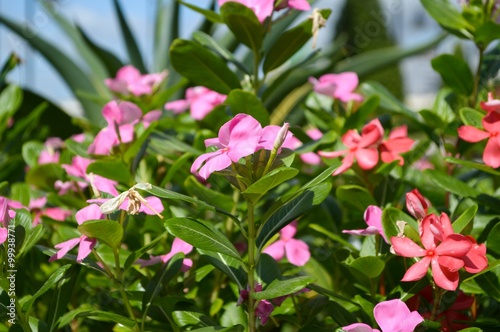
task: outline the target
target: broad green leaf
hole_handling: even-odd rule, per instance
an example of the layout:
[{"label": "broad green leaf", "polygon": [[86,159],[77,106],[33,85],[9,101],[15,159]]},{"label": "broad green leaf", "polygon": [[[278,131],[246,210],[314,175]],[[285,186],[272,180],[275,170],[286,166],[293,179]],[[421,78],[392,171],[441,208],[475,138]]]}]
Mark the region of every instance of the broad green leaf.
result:
[{"label": "broad green leaf", "polygon": [[468,96],[472,93],[474,83],[474,79],[467,63],[454,55],[447,54],[443,54],[431,60],[432,68],[439,73],[446,84],[457,93]]},{"label": "broad green leaf", "polygon": [[[21,248],[18,250],[19,254],[24,254],[30,251],[31,248],[36,245],[45,234],[45,232],[46,228],[42,225],[38,225],[34,227],[30,229],[29,229],[26,235]],[[16,242],[21,239],[21,233],[16,235]]]},{"label": "broad green leaf", "polygon": [[187,144],[175,137],[161,132],[155,131],[151,136],[149,147],[154,149],[158,153],[163,155],[177,151],[180,152],[189,152],[198,155],[202,153],[202,151],[198,150],[192,146]]},{"label": "broad green leaf", "polygon": [[423,109],[418,112],[422,117],[423,118],[426,125],[432,128],[437,128],[441,130],[447,129],[446,128],[447,124],[445,124],[441,118],[433,111],[428,109]]},{"label": "broad green leaf", "polygon": [[366,119],[375,112],[378,107],[380,103],[380,98],[376,95],[372,95],[364,101],[362,105],[352,115],[347,118],[343,126],[342,131],[345,133],[347,130],[360,128],[361,126],[365,124]]},{"label": "broad green leaf", "polygon": [[214,207],[202,201],[192,197],[180,194],[176,192],[163,188],[158,187],[153,185],[151,189],[145,189],[145,191],[153,195],[158,197],[163,198],[174,200],[180,200],[188,202],[194,204],[197,208],[201,209],[205,209],[215,211]]},{"label": "broad green leaf", "polygon": [[281,278],[282,274],[278,264],[275,259],[267,254],[263,253],[259,256],[259,260],[257,264],[256,271],[257,274],[263,283],[263,284],[267,285],[277,279]]},{"label": "broad green leaf", "polygon": [[336,191],[336,195],[339,200],[352,207],[358,210],[363,211],[370,205],[377,205],[377,202],[369,192],[368,190],[363,187],[356,185],[343,185],[338,187]]},{"label": "broad green leaf", "polygon": [[242,324],[243,326],[247,326],[248,316],[242,306],[238,306],[236,302],[229,302],[223,307],[224,311],[220,318],[220,324],[227,326],[232,326],[238,324]]},{"label": "broad green leaf", "polygon": [[[312,18],[308,18],[297,26],[282,33],[277,40],[273,43],[268,52],[264,61],[263,68],[264,73],[267,73],[277,68],[292,57],[295,53],[301,49],[313,35],[312,31],[313,23]],[[328,9],[326,10],[321,10],[320,12],[324,19],[328,19],[328,18],[332,10]]]},{"label": "broad green leaf", "polygon": [[452,107],[449,100],[452,96],[452,92],[449,88],[444,88],[439,90],[434,103],[433,107],[433,111],[440,119],[443,123],[448,124],[455,120],[456,116]]},{"label": "broad green leaf", "polygon": [[213,326],[205,327],[197,329],[191,330],[189,331],[196,332],[243,332],[245,331],[245,327],[241,325],[235,325],[229,327]]},{"label": "broad green leaf", "polygon": [[[98,93],[92,82],[84,71],[80,67],[80,66],[60,50],[45,40],[40,35],[35,33],[25,25],[21,25],[16,22],[12,21],[4,16],[0,15],[0,22],[8,28],[23,38],[35,49],[54,67],[71,89],[73,91],[77,91],[81,90],[90,93]],[[101,107],[78,96],[76,96],[82,105],[84,109],[85,116],[93,123],[98,123],[102,122]]]},{"label": "broad green leaf", "polygon": [[207,222],[185,218],[172,218],[165,221],[165,226],[170,233],[199,249],[222,253],[241,260],[241,258],[234,246],[226,237]]},{"label": "broad green leaf", "polygon": [[54,185],[55,181],[61,179],[64,172],[62,168],[59,164],[51,163],[39,165],[30,169],[26,175],[26,182],[31,185],[50,192],[54,190]]},{"label": "broad green leaf", "polygon": [[360,257],[351,262],[349,265],[351,268],[356,270],[368,278],[373,279],[378,277],[383,271],[385,267],[384,261],[377,257],[373,256],[367,256],[363,257]]},{"label": "broad green leaf", "polygon": [[380,99],[380,107],[385,108],[395,114],[405,115],[408,119],[419,120],[418,114],[411,110],[388,91],[384,86],[377,82],[373,81],[369,81],[361,84],[360,88],[364,96],[369,97],[373,95],[377,95]]},{"label": "broad green leaf", "polygon": [[482,121],[485,115],[484,113],[474,109],[468,107],[464,107],[459,110],[459,114],[462,121],[465,125],[473,126],[478,128],[482,128]]},{"label": "broad green leaf", "polygon": [[202,250],[198,249],[198,250],[203,256],[203,258],[209,261],[209,263],[224,273],[235,282],[238,286],[240,290],[245,289],[247,282],[247,275],[241,267],[241,261],[236,259],[232,257],[218,252]]},{"label": "broad green leaf", "polygon": [[55,285],[59,282],[66,272],[71,266],[71,264],[67,264],[60,267],[55,271],[51,275],[38,291],[27,301],[22,305],[22,310],[27,313],[30,309],[30,308],[36,299],[45,293]]},{"label": "broad green leaf", "polygon": [[10,84],[4,89],[0,93],[0,119],[5,118],[6,119],[13,116],[15,112],[20,106],[23,99],[23,92],[20,87],[14,84]]},{"label": "broad green leaf", "polygon": [[143,319],[145,319],[151,305],[153,301],[163,287],[163,285],[169,282],[173,277],[179,273],[182,267],[183,263],[184,253],[177,253],[166,263],[163,264],[159,271],[157,271],[155,275],[147,285],[143,296],[142,301]]},{"label": "broad green leaf", "polygon": [[220,9],[221,15],[224,22],[240,42],[247,46],[257,55],[261,48],[263,39],[264,29],[254,12],[248,7],[236,2],[225,2]]},{"label": "broad green leaf", "polygon": [[189,196],[195,197],[211,205],[219,208],[226,211],[231,211],[234,203],[232,197],[210,188],[201,183],[193,176],[188,176],[184,182],[185,190],[191,195]]},{"label": "broad green leaf", "polygon": [[81,317],[85,317],[91,319],[108,321],[111,322],[124,325],[130,328],[137,324],[135,321],[129,318],[119,315],[115,313],[111,312],[96,310],[91,310],[89,311],[80,312],[74,317],[76,318]]},{"label": "broad green leaf", "polygon": [[130,63],[138,69],[141,73],[146,73],[146,68],[143,61],[138,45],[128,24],[120,4],[118,0],[113,0],[114,7],[117,15],[120,26],[121,36],[122,34],[123,41],[127,50],[128,56]]},{"label": "broad green leaf", "polygon": [[331,184],[327,183],[322,183],[306,190],[276,210],[270,217],[263,221],[264,223],[257,235],[256,244],[260,251],[266,243],[278,232],[284,227],[310,209],[314,205],[320,204],[327,196],[331,188]]},{"label": "broad green leaf", "polygon": [[[69,321],[64,322],[63,318],[66,314],[68,310],[68,306],[72,298],[76,285],[78,285],[79,275],[83,267],[79,264],[73,264],[71,268],[65,274],[63,279],[59,280],[53,299],[50,303],[49,309],[45,319],[50,325],[50,331],[55,331],[59,328],[61,328],[70,323],[72,319]],[[84,310],[78,311],[83,312]]]},{"label": "broad green leaf", "polygon": [[174,321],[178,326],[182,327],[190,325],[202,325],[208,327],[213,324],[208,324],[206,321],[208,317],[204,313],[200,311],[193,311],[189,310],[177,310],[172,312],[172,317]]},{"label": "broad green leaf", "polygon": [[28,184],[22,182],[18,182],[11,185],[10,189],[11,193],[10,195],[10,199],[14,201],[20,202],[23,206],[29,206],[30,198],[30,188]]},{"label": "broad green leaf", "polygon": [[260,122],[261,125],[264,126],[269,125],[270,120],[269,117],[269,113],[262,103],[261,103],[260,99],[253,94],[249,92],[238,89],[231,91],[228,96],[224,103],[229,106],[234,116],[235,115],[241,113],[250,115]]},{"label": "broad green leaf", "polygon": [[23,144],[22,151],[23,158],[27,165],[31,167],[35,167],[38,163],[38,158],[41,152],[44,148],[44,144],[40,142],[34,141],[30,141]]},{"label": "broad green leaf", "polygon": [[223,21],[221,17],[216,13],[214,11],[205,9],[186,2],[182,0],[178,0],[176,1],[187,7],[203,15],[207,19],[213,23],[223,23]]},{"label": "broad green leaf", "polygon": [[95,238],[109,246],[114,249],[117,249],[121,244],[123,236],[123,227],[117,221],[111,220],[90,220],[85,222],[77,227],[78,231],[83,234],[90,238]]},{"label": "broad green leaf", "polygon": [[281,167],[275,169],[268,173],[263,177],[251,185],[245,190],[242,193],[245,198],[255,203],[263,196],[267,193],[272,189],[286,181],[293,178],[297,175],[299,171],[297,169],[289,167]]},{"label": "broad green leaf", "polygon": [[500,255],[500,223],[497,223],[491,230],[488,235],[487,240],[487,247],[488,251],[493,251],[496,255]]},{"label": "broad green leaf", "polygon": [[72,139],[68,139],[66,140],[65,141],[65,146],[69,151],[78,156],[84,157],[85,158],[90,159],[90,155],[87,152],[87,147],[85,146],[81,143],[77,142]]},{"label": "broad green leaf", "polygon": [[174,69],[189,80],[196,85],[201,85],[213,90],[222,94],[228,94],[233,89],[237,89],[241,87],[238,77],[231,71],[221,59],[200,45],[195,42],[181,39],[176,39],[172,44],[170,48],[170,56]]},{"label": "broad green leaf", "polygon": [[102,176],[109,179],[118,181],[120,183],[128,184],[132,177],[128,169],[127,165],[123,162],[119,160],[113,160],[115,161],[107,160],[98,160],[88,165],[86,172],[91,173]]},{"label": "broad green leaf", "polygon": [[497,275],[497,274],[492,271],[486,271],[488,272],[482,273],[474,278],[476,282],[483,291],[490,297],[496,300],[496,301],[500,301],[500,280]]},{"label": "broad green leaf", "polygon": [[470,222],[472,222],[476,214],[478,209],[478,205],[474,204],[467,209],[454,221],[452,225],[454,232],[459,234],[463,232],[464,229],[468,226]]},{"label": "broad green leaf", "polygon": [[473,28],[465,19],[453,4],[448,0],[421,0],[421,2],[427,11],[439,24],[448,29],[455,30],[455,32],[464,36],[470,37],[472,35],[466,30],[473,29]]},{"label": "broad green leaf", "polygon": [[441,188],[454,194],[459,196],[466,197],[474,198],[478,196],[479,192],[465,183],[459,180],[458,178],[452,177],[444,173],[437,170],[428,169],[424,171],[424,175]]},{"label": "broad green leaf", "polygon": [[[384,232],[387,238],[390,242],[391,237],[397,236],[399,232],[396,222],[399,221],[403,221],[407,223],[414,231],[418,231],[418,226],[416,221],[411,217],[399,209],[392,207],[388,207],[383,210],[382,217],[382,224]],[[407,230],[405,227],[405,232]]]},{"label": "broad green leaf", "polygon": [[341,162],[337,162],[326,169],[317,176],[308,182],[300,188],[299,192],[304,191],[313,187],[327,180],[327,179],[331,179],[333,172],[342,164]]},{"label": "broad green leaf", "polygon": [[295,293],[303,289],[308,285],[314,282],[316,279],[308,276],[297,276],[299,277],[288,278],[290,279],[275,280],[268,285],[263,291],[254,293],[254,298],[258,300],[271,299]]}]

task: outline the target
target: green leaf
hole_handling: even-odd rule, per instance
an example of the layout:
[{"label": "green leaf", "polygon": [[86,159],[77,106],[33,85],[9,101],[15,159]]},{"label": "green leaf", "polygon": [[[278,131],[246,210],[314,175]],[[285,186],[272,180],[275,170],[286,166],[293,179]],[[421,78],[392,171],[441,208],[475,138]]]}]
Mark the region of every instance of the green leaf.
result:
[{"label": "green leaf", "polygon": [[197,329],[191,330],[189,331],[196,332],[244,332],[245,330],[244,326],[240,325],[236,325],[228,327],[213,326],[205,327]]},{"label": "green leaf", "polygon": [[201,200],[219,208],[226,211],[231,211],[234,203],[232,197],[210,188],[202,184],[193,176],[190,176],[185,179],[184,185],[186,190],[192,197],[196,197]]},{"label": "green leaf", "polygon": [[369,192],[368,190],[363,187],[356,185],[343,185],[338,187],[336,191],[336,195],[339,200],[352,207],[360,211],[364,211],[370,205],[377,205],[377,202]]},{"label": "green leaf", "polygon": [[31,185],[50,192],[54,190],[54,185],[55,181],[61,179],[64,172],[62,168],[59,164],[51,163],[39,165],[30,169],[26,175],[26,182]]},{"label": "green leaf", "polygon": [[189,80],[196,85],[201,85],[220,93],[227,95],[233,89],[237,89],[241,87],[238,77],[231,71],[221,59],[203,47],[196,43],[191,41],[180,39],[176,39],[172,44],[170,48],[170,56],[174,69]]},{"label": "green leaf", "polygon": [[421,2],[429,14],[441,25],[446,28],[453,30],[457,33],[464,36],[470,37],[471,35],[467,30],[474,29],[461,14],[453,4],[448,0],[421,0]]},{"label": "green leaf", "polygon": [[234,246],[227,238],[210,224],[206,222],[198,220],[185,218],[172,218],[165,221],[165,226],[170,233],[199,249],[222,253],[241,260],[241,258]]},{"label": "green leaf", "polygon": [[[277,40],[273,43],[268,52],[264,61],[263,68],[264,73],[267,73],[281,66],[284,62],[288,60],[298,51],[302,48],[313,35],[312,31],[313,23],[312,18],[308,18],[297,26],[282,33]],[[329,17],[331,10],[329,9],[319,11],[325,20]]]},{"label": "green leaf", "polygon": [[441,188],[458,196],[474,198],[478,196],[479,192],[465,183],[459,180],[458,178],[452,177],[444,173],[437,170],[428,169],[424,171],[424,175]]},{"label": "green leaf", "polygon": [[431,61],[432,68],[439,73],[446,84],[457,93],[468,96],[472,93],[474,83],[474,79],[470,70],[466,62],[453,55],[447,54],[442,54]]},{"label": "green leaf", "polygon": [[472,222],[476,214],[478,209],[478,205],[474,204],[468,208],[454,221],[452,225],[454,232],[460,234],[468,226],[470,222]]},{"label": "green leaf", "polygon": [[50,331],[55,331],[59,328],[61,328],[72,321],[71,320],[64,322],[63,319],[66,314],[70,302],[76,285],[79,278],[80,271],[82,270],[82,265],[78,264],[73,264],[69,271],[65,274],[64,278],[59,281],[53,299],[50,303],[50,307],[46,316],[45,320],[50,326]]},{"label": "green leaf", "polygon": [[12,117],[21,104],[23,99],[23,92],[20,87],[14,84],[10,84],[4,89],[0,93],[0,119],[8,120],[8,118]]},{"label": "green leaf", "polygon": [[254,293],[254,299],[260,300],[267,299],[271,299],[295,293],[303,289],[308,285],[314,282],[316,279],[308,276],[300,276],[291,278],[279,280],[275,280],[268,285],[263,291]]},{"label": "green leaf", "polygon": [[65,274],[67,270],[71,267],[71,263],[60,267],[55,271],[51,275],[38,291],[27,301],[22,305],[22,310],[28,313],[32,305],[36,299],[45,293],[55,285],[62,279]]},{"label": "green leaf", "polygon": [[318,224],[310,224],[309,227],[310,228],[322,234],[327,236],[334,241],[339,243],[344,246],[349,248],[353,251],[357,251],[359,250],[355,247],[348,241],[341,237],[341,236],[329,231],[322,226]]},{"label": "green leaf", "polygon": [[99,160],[90,164],[87,168],[86,172],[96,174],[112,180],[115,180],[120,183],[128,184],[132,177],[128,169],[127,165],[123,162],[119,160]]},{"label": "green leaf", "polygon": [[346,119],[344,126],[343,124],[342,132],[346,133],[345,132],[350,129],[356,129],[362,126],[369,117],[370,115],[374,114],[380,103],[380,99],[377,95],[373,95],[368,97],[359,108],[359,109]]},{"label": "green leaf", "polygon": [[482,121],[485,115],[484,113],[474,109],[468,107],[464,107],[459,110],[459,114],[462,121],[465,125],[468,125],[473,126],[478,128],[482,128]]},{"label": "green leaf", "polygon": [[101,320],[115,323],[124,325],[127,327],[131,328],[136,324],[135,320],[110,312],[103,311],[97,310],[92,310],[88,311],[80,312],[74,317],[76,318],[80,317],[84,317],[96,320],[101,321]]},{"label": "green leaf", "polygon": [[433,107],[433,111],[440,119],[443,123],[448,124],[455,120],[456,116],[452,107],[450,104],[450,100],[453,96],[453,92],[447,88],[443,88],[438,91]]},{"label": "green leaf", "polygon": [[500,223],[497,223],[491,230],[488,235],[487,240],[487,247],[488,251],[493,251],[496,255],[500,255]]},{"label": "green leaf", "polygon": [[168,0],[160,0],[156,2],[154,31],[153,70],[156,72],[160,72],[168,68],[168,58],[169,46],[174,39],[178,37],[179,32],[180,6],[178,1],[172,2]]},{"label": "green leaf", "polygon": [[282,273],[276,260],[267,254],[263,253],[259,256],[259,261],[258,261],[256,270],[257,274],[263,283],[263,284],[267,285],[273,282],[273,281],[282,277]]},{"label": "green leaf", "polygon": [[414,231],[418,231],[418,226],[416,221],[411,217],[399,209],[392,207],[388,207],[383,210],[382,217],[382,224],[384,232],[390,243],[390,239],[398,235],[399,231],[396,224],[397,221],[403,221],[407,223]]},{"label": "green leaf", "polygon": [[233,115],[237,114],[242,113],[250,115],[260,122],[261,125],[264,126],[269,125],[270,121],[269,117],[269,113],[261,102],[259,98],[252,93],[238,89],[231,91],[228,96],[224,103],[224,104],[229,105]]},{"label": "green leaf", "polygon": [[186,2],[181,0],[176,1],[191,9],[203,15],[207,19],[213,23],[223,23],[221,16],[214,12],[215,11],[205,9]]},{"label": "green leaf", "polygon": [[241,267],[241,261],[236,259],[232,257],[218,252],[202,250],[198,249],[198,250],[209,263],[224,273],[232,279],[238,286],[240,290],[245,289],[247,282],[247,275]]},{"label": "green leaf", "polygon": [[111,220],[89,220],[78,226],[77,228],[79,232],[91,238],[95,238],[109,246],[114,249],[117,249],[121,244],[123,236],[123,228],[117,221]]},{"label": "green leaf", "polygon": [[262,45],[264,30],[262,25],[253,11],[248,7],[236,2],[225,2],[220,9],[221,15],[224,22],[233,33],[239,41],[253,50],[254,54],[258,54]]},{"label": "green leaf", "polygon": [[364,257],[360,257],[351,262],[349,265],[351,269],[351,272],[353,272],[352,269],[356,270],[357,272],[370,279],[378,278],[383,271],[385,267],[385,263],[380,258],[373,256],[366,256]]},{"label": "green leaf", "polygon": [[245,198],[249,200],[253,203],[255,203],[262,197],[272,189],[286,181],[293,178],[297,175],[299,171],[297,169],[289,167],[281,167],[272,170],[263,177],[251,185],[245,190],[242,193]]},{"label": "green leaf", "polygon": [[38,163],[38,159],[41,152],[44,148],[44,144],[40,142],[36,141],[30,141],[23,144],[22,151],[23,158],[27,165],[31,167],[35,167]]},{"label": "green leaf", "polygon": [[484,292],[490,297],[496,300],[496,301],[500,301],[500,281],[496,273],[492,271],[488,271],[475,277],[475,281]]},{"label": "green leaf", "polygon": [[137,43],[128,24],[118,0],[113,0],[114,7],[117,15],[120,26],[121,36],[122,34],[123,41],[127,50],[128,56],[131,64],[137,68],[140,72],[145,73],[147,72]]},{"label": "green leaf", "polygon": [[163,188],[158,187],[153,185],[151,189],[145,189],[145,191],[153,195],[158,197],[163,198],[174,200],[180,200],[188,202],[194,204],[199,209],[204,209],[212,211],[216,211],[214,207],[202,201],[192,197],[180,194],[176,192]]}]

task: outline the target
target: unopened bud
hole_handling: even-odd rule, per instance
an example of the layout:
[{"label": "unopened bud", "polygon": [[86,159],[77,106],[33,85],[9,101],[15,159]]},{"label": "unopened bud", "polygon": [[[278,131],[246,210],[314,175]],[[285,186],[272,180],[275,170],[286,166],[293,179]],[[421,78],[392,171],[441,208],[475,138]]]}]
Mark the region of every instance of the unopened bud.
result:
[{"label": "unopened bud", "polygon": [[428,205],[427,201],[421,194],[418,189],[414,189],[406,194],[406,205],[409,213],[413,216],[418,219],[423,219],[427,215]]},{"label": "unopened bud", "polygon": [[288,133],[289,125],[288,123],[284,123],[284,124],[280,129],[275,140],[273,147],[274,150],[279,150],[283,144],[285,140]]}]

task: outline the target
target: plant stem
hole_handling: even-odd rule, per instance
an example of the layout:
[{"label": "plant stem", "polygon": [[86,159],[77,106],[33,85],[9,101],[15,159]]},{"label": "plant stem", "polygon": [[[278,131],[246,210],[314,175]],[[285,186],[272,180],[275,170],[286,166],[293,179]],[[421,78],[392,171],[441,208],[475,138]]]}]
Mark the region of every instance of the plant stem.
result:
[{"label": "plant stem", "polygon": [[445,290],[438,287],[434,285],[434,295],[433,308],[429,320],[433,321],[436,319],[439,309],[442,296],[444,294]]},{"label": "plant stem", "polygon": [[115,263],[115,267],[117,283],[119,290],[120,293],[124,302],[124,304],[129,315],[132,320],[135,321],[135,327],[134,327],[136,331],[141,331],[141,330],[135,316],[129,300],[124,287],[124,277],[120,266],[118,249],[117,248],[113,248],[113,252]]},{"label": "plant stem", "polygon": [[256,332],[255,307],[255,302],[253,297],[255,292],[254,277],[254,272],[256,263],[255,260],[255,238],[256,240],[254,217],[254,206],[248,201],[248,280],[249,288],[248,311],[248,324],[249,332]]},{"label": "plant stem", "polygon": [[483,54],[483,50],[481,47],[477,46],[479,53],[479,59],[475,77],[474,80],[474,85],[472,95],[470,101],[470,105],[473,109],[474,108],[477,102],[477,100],[479,92],[479,85],[481,81],[481,73],[484,55]]}]

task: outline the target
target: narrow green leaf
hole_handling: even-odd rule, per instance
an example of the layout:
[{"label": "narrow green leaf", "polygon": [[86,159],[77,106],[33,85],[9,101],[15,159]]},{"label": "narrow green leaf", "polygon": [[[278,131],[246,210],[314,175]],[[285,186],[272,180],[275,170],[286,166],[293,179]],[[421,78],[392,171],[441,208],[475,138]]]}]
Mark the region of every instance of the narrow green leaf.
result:
[{"label": "narrow green leaf", "polygon": [[186,2],[182,0],[177,0],[178,2],[191,9],[203,15],[207,19],[213,23],[223,23],[223,21],[220,15],[219,15],[213,11],[202,8]]},{"label": "narrow green leaf", "polygon": [[210,251],[202,250],[198,249],[198,250],[208,262],[231,278],[238,286],[240,290],[245,289],[247,282],[247,275],[241,267],[241,261],[234,258],[230,256],[225,255],[219,252]]},{"label": "narrow green leaf", "polygon": [[120,26],[120,29],[124,44],[125,44],[130,62],[140,71],[143,73],[147,72],[137,43],[130,28],[120,5],[119,0],[113,0],[114,7],[117,15]]},{"label": "narrow green leaf", "polygon": [[500,255],[500,223],[498,223],[492,228],[487,237],[487,248],[489,252],[491,251],[495,253],[496,255]]},{"label": "narrow green leaf", "polygon": [[322,234],[327,236],[334,241],[339,243],[344,246],[349,248],[353,251],[357,251],[359,250],[355,247],[348,241],[341,237],[341,236],[329,231],[322,226],[317,224],[310,224],[309,227],[310,228]]},{"label": "narrow green leaf", "polygon": [[27,301],[23,304],[22,309],[24,312],[28,312],[36,299],[45,293],[55,285],[59,282],[66,272],[71,266],[71,264],[67,264],[60,267],[55,271],[51,275],[38,291]]},{"label": "narrow green leaf", "polygon": [[228,96],[224,103],[229,106],[234,116],[235,115],[241,113],[250,115],[260,122],[262,126],[269,125],[270,121],[268,111],[261,102],[259,98],[252,93],[238,89],[231,91]]},{"label": "narrow green leaf", "polygon": [[231,211],[234,203],[232,197],[210,188],[202,184],[193,176],[188,176],[184,182],[185,189],[192,197],[196,197],[201,200],[211,205],[219,208],[226,211]]},{"label": "narrow green leaf", "polygon": [[49,331],[54,331],[70,323],[70,321],[64,322],[63,318],[68,309],[67,309],[72,297],[76,285],[79,279],[79,274],[83,267],[79,264],[73,264],[71,268],[66,273],[63,279],[60,280],[57,285],[56,292],[53,297],[45,320],[49,326]]},{"label": "narrow green leaf", "polygon": [[97,310],[91,310],[89,311],[79,312],[75,318],[81,317],[85,317],[91,319],[108,321],[111,322],[124,325],[127,327],[131,328],[136,324],[135,320],[119,315],[115,313]]},{"label": "narrow green leaf", "polygon": [[167,236],[168,232],[164,231],[161,235],[155,237],[153,240],[143,247],[131,253],[125,262],[124,267],[123,267],[125,271],[132,266],[137,259],[139,258],[148,251],[154,247]]},{"label": "narrow green leaf", "polygon": [[172,218],[165,221],[165,226],[170,233],[199,249],[222,253],[241,260],[241,258],[234,246],[227,238],[210,224],[199,220],[184,218]]},{"label": "narrow green leaf", "polygon": [[342,130],[344,133],[350,129],[356,129],[363,125],[368,117],[373,114],[378,107],[380,103],[380,98],[376,95],[372,95],[364,101],[357,111],[347,118]]},{"label": "narrow green leaf", "polygon": [[79,232],[91,238],[95,238],[109,246],[114,249],[117,249],[121,244],[123,236],[123,228],[117,221],[111,220],[89,220],[78,226],[77,228]]},{"label": "narrow green leaf", "polygon": [[153,61],[153,70],[156,72],[160,72],[168,68],[168,57],[169,47],[173,40],[178,37],[179,32],[180,14],[180,6],[178,1],[174,1],[174,3],[168,0],[158,0],[156,3],[154,32]]},{"label": "narrow green leaf", "polygon": [[295,293],[303,289],[308,285],[314,282],[316,279],[308,276],[300,276],[287,279],[275,280],[268,285],[263,291],[254,293],[254,298],[258,300],[271,299]]},{"label": "narrow green leaf", "polygon": [[223,21],[234,34],[239,41],[253,50],[254,54],[258,54],[262,45],[264,30],[262,25],[253,11],[248,7],[236,2],[226,2],[221,6],[220,10]]},{"label": "narrow green leaf", "polygon": [[500,281],[496,273],[492,272],[493,271],[488,271],[479,275],[475,277],[475,281],[484,292],[490,297],[496,300],[496,301],[500,301]]},{"label": "narrow green leaf", "polygon": [[[343,185],[338,187],[336,191],[336,195],[339,200],[352,207],[360,211],[364,211],[370,205],[377,205],[377,202],[366,188],[356,185]],[[357,199],[352,199],[355,197]]]},{"label": "narrow green leaf", "polygon": [[468,107],[464,107],[459,110],[459,114],[462,121],[465,125],[473,126],[479,128],[483,127],[482,126],[482,121],[485,115],[484,113],[474,109]]},{"label": "narrow green leaf", "polygon": [[368,278],[373,279],[379,277],[383,271],[385,267],[384,261],[377,257],[373,256],[366,256],[364,257],[360,257],[351,262],[349,265],[351,268],[356,270],[361,273]]},{"label": "narrow green leaf", "polygon": [[196,85],[201,85],[213,90],[222,94],[228,94],[233,89],[237,89],[241,87],[238,77],[227,67],[224,61],[200,45],[191,41],[180,39],[176,39],[172,44],[170,48],[170,56],[174,69],[191,81]]},{"label": "narrow green leaf", "polygon": [[468,226],[470,222],[472,222],[476,214],[478,209],[478,205],[474,204],[468,208],[454,221],[452,225],[454,232],[459,234]]},{"label": "narrow green leaf", "polygon": [[448,0],[421,0],[421,2],[427,11],[438,23],[444,27],[452,30],[456,30],[456,33],[459,33],[465,36],[471,36],[468,30],[473,28],[466,20],[452,3]]},{"label": "narrow green leaf", "polygon": [[432,111],[438,116],[441,121],[447,125],[455,120],[456,116],[451,104],[450,103],[450,100],[453,96],[453,91],[448,88],[443,88],[438,91],[437,97],[436,96]]},{"label": "narrow green leaf", "polygon": [[119,160],[99,160],[90,164],[87,168],[86,173],[93,173],[102,176],[109,179],[118,181],[120,183],[128,184],[132,177],[128,169],[127,165],[123,162]]},{"label": "narrow green leaf", "polygon": [[173,191],[163,188],[158,187],[153,185],[151,189],[145,189],[145,191],[153,195],[158,197],[163,198],[174,200],[180,200],[188,202],[194,204],[197,208],[202,209],[210,210],[211,211],[215,211],[214,207],[198,199],[189,196],[183,195]]},{"label": "narrow green leaf", "polygon": [[424,175],[427,177],[438,186],[446,191],[448,191],[458,196],[474,198],[480,194],[477,190],[461,181],[458,178],[452,177],[437,170],[428,169],[424,171]]},{"label": "narrow green leaf", "polygon": [[297,169],[289,167],[281,167],[275,169],[268,173],[263,177],[251,185],[245,190],[242,192],[243,196],[255,203],[263,196],[272,189],[286,181],[293,178],[297,175],[299,171]]},{"label": "narrow green leaf", "polygon": [[441,76],[444,82],[452,89],[456,92],[463,95],[468,96],[472,93],[474,83],[474,79],[470,70],[466,62],[453,55],[447,54],[442,54],[431,61],[432,66]]},{"label": "narrow green leaf", "polygon": [[[297,26],[282,33],[270,48],[266,56],[263,66],[264,73],[267,73],[281,66],[284,62],[288,60],[298,51],[302,48],[313,35],[313,22],[312,18],[308,18]],[[329,17],[331,10],[329,9],[319,11],[325,20]]]}]

